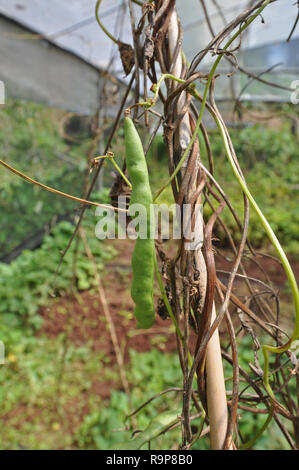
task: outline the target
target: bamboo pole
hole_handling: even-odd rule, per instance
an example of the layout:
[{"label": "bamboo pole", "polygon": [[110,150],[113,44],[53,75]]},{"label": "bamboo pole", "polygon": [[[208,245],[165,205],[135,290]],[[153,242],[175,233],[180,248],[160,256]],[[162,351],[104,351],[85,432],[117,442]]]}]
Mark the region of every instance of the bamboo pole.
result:
[{"label": "bamboo pole", "polygon": [[[219,450],[222,448],[226,435],[228,415],[224,377],[220,342],[218,328],[209,341],[207,349],[206,366],[207,396],[208,414],[210,425],[210,436],[211,448],[215,450]],[[213,322],[216,317],[215,304],[213,307],[211,322]]]},{"label": "bamboo pole", "polygon": [[[207,349],[206,364],[207,399],[208,415],[210,426],[210,437],[211,449],[216,450],[220,450],[224,443],[226,435],[228,415],[224,377],[220,344],[218,328],[209,341]],[[178,17],[175,8],[171,15],[168,29],[169,51],[171,58],[174,55],[177,45],[179,37]],[[192,134],[190,128],[188,114],[186,113],[179,128],[178,142],[182,149],[186,148],[190,140]],[[205,289],[207,282],[207,276],[204,258],[200,249],[196,254],[195,258],[198,269],[201,273],[200,277],[201,287]],[[182,69],[182,52],[180,47],[180,50],[170,72],[174,75],[180,78]],[[183,93],[178,102],[178,114],[185,104],[185,97]],[[216,316],[215,304],[214,303],[212,314],[211,322],[213,322]]]}]

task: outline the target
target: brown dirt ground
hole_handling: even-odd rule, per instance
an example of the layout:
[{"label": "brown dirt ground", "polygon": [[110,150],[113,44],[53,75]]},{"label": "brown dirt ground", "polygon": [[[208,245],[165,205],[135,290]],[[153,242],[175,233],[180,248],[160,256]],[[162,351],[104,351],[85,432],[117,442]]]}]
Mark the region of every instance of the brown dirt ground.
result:
[{"label": "brown dirt ground", "polygon": [[[170,352],[176,351],[176,341],[169,319],[163,320],[157,315],[154,327],[145,331],[136,329],[136,323],[132,314],[134,305],[130,295],[130,285],[132,276],[130,264],[134,244],[129,240],[115,240],[118,252],[118,256],[107,263],[101,277],[110,312],[116,331],[118,339],[125,352],[125,360],[128,361],[128,349],[132,348],[139,352],[148,351],[152,348],[153,342],[158,350]],[[40,334],[45,334],[50,337],[55,337],[61,333],[67,331],[68,338],[76,345],[92,342],[93,350],[102,350],[108,356],[114,359],[114,350],[110,335],[107,329],[102,306],[98,294],[95,290],[91,290],[63,297],[52,303],[50,307],[40,309],[44,322]],[[245,259],[244,264],[250,277],[259,279],[265,282],[270,282],[277,292],[284,288],[286,277],[282,266],[270,257],[259,254],[256,261]],[[216,266],[218,270],[230,271],[232,264],[229,253],[224,250],[219,250],[216,256]],[[299,278],[299,262],[292,263],[296,278]],[[154,340],[162,334],[166,337],[167,341],[160,344]],[[219,278],[225,283],[228,276],[219,272]],[[236,280],[234,289],[240,289],[240,281]],[[281,297],[288,300],[288,296],[284,292]]]},{"label": "brown dirt ground", "polygon": [[[125,352],[124,359],[128,361],[128,349],[132,348],[139,352],[150,351],[154,338],[162,334],[168,339],[166,343],[155,343],[155,347],[163,351],[171,352],[176,350],[176,341],[171,328],[171,323],[170,319],[164,320],[157,316],[154,327],[146,331],[137,329],[135,320],[132,314],[134,308],[134,304],[130,296],[130,285],[132,276],[130,266],[130,262],[133,245],[129,240],[117,240],[118,257],[106,264],[102,276],[102,281],[111,316],[115,327],[118,340]],[[63,297],[53,303],[50,307],[41,309],[41,314],[44,320],[40,334],[45,334],[49,337],[55,337],[61,333],[67,331],[68,338],[75,344],[83,344],[88,341],[92,343],[92,349],[102,351],[114,360],[114,353],[113,344],[107,327],[103,310],[97,291],[92,290],[83,292],[75,295]]]}]

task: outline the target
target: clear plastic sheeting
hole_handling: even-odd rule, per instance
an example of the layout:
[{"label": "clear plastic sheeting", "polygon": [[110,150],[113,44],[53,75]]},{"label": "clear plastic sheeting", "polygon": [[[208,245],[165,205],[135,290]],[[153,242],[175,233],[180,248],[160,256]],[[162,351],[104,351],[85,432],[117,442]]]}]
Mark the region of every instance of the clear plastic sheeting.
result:
[{"label": "clear plastic sheeting", "polygon": [[[241,46],[236,55],[239,64],[242,69],[269,82],[288,88],[292,88],[292,83],[299,77],[299,26],[295,29],[290,42],[286,41],[294,23],[298,10],[298,5],[290,0],[277,0],[266,8],[261,16],[254,21],[242,36]],[[205,48],[212,38],[212,33],[217,34],[232,20],[254,3],[249,1],[219,0],[204,1],[206,12],[204,11],[201,0],[186,2],[178,2],[178,11],[183,19],[184,31],[184,47],[188,60],[192,60],[195,54]],[[236,70],[224,57],[216,71],[222,74],[222,79],[216,84],[216,98],[224,100],[231,100],[237,97],[242,100],[279,101],[289,102],[291,98],[291,91],[269,86],[264,83],[252,80],[246,73],[238,71],[232,77],[226,78],[226,75]],[[201,65],[201,71],[209,71],[213,57],[209,53]],[[237,41],[232,47],[237,46]]]},{"label": "clear plastic sheeting", "polygon": [[[53,107],[58,107],[82,113],[90,113],[96,106],[100,84],[100,74],[98,70],[75,56],[45,41],[21,41],[5,36],[0,39],[1,68],[0,78],[5,85],[6,95],[41,102]],[[23,34],[22,28],[0,16],[0,28],[11,34]]]},{"label": "clear plastic sheeting", "polygon": [[110,97],[107,102],[106,115],[114,116],[120,95],[125,92],[125,85],[119,81],[111,74],[105,73],[88,62],[48,40],[43,39],[29,40],[20,40],[21,35],[28,37],[33,32],[26,29],[26,34],[23,27],[14,21],[0,15],[0,31],[5,31],[6,34],[0,37],[0,52],[1,58],[0,79],[4,87],[5,95],[43,103],[51,107],[56,107],[83,114],[94,114],[99,106],[99,100],[102,89],[105,85],[106,95]]},{"label": "clear plastic sheeting", "polygon": [[[72,104],[85,101],[85,108],[89,110],[97,98],[96,69],[107,70],[125,82],[124,74],[120,60],[117,45],[108,38],[97,24],[94,13],[96,0],[0,0],[0,12],[19,23],[20,28],[29,29],[43,35],[53,51],[53,44],[59,45],[61,58],[62,50],[70,52],[74,57],[65,55],[65,65],[62,59],[50,59],[49,53],[42,53],[46,48],[44,41],[21,37],[9,37],[7,24],[1,23],[0,39],[1,55],[5,55],[7,60],[1,70],[7,67],[7,74],[15,73],[12,85],[21,95],[29,67],[17,73],[12,61],[23,60],[24,55],[32,65],[31,74],[42,75],[41,68],[49,78],[49,59],[53,78],[57,77],[61,93],[53,86],[48,88],[51,98],[43,96],[49,104],[54,101],[53,93],[57,93],[57,99],[72,94],[69,88],[73,86],[78,99]],[[297,3],[292,0],[278,0],[270,4],[242,35],[241,49],[235,54],[243,72],[237,71],[230,79],[225,76],[235,70],[227,58],[223,58],[218,69],[223,79],[216,82],[216,98],[224,100],[241,99],[272,101],[291,101],[291,91],[268,86],[264,82],[251,82],[250,75],[259,75],[263,80],[272,82],[287,88],[292,88],[292,83],[299,77],[299,27],[296,28],[290,42],[286,42],[296,17],[298,9]],[[177,0],[176,4],[184,32],[183,47],[187,58],[190,62],[195,54],[204,49],[212,38],[213,33],[217,34],[231,21],[254,2],[247,0],[238,1],[234,0]],[[103,0],[100,9],[100,16],[105,26],[116,38],[128,43],[132,43],[128,2],[120,0]],[[201,71],[208,72],[213,56],[209,53],[200,65]],[[70,62],[76,63],[71,69],[72,80],[65,81],[64,77]],[[139,5],[134,5],[137,20],[141,13]],[[82,89],[74,87],[81,79]],[[24,96],[28,97],[28,85],[24,89]],[[37,86],[37,80],[32,80],[32,89]],[[47,90],[43,89],[40,94],[47,94]],[[10,56],[11,63],[7,65]],[[10,55],[10,48],[14,56]],[[78,109],[84,108],[81,104]]]},{"label": "clear plastic sheeting", "polygon": [[[258,47],[267,44],[282,42],[286,40],[294,23],[298,9],[296,3],[291,0],[278,0],[266,8],[263,12],[262,16],[254,22],[242,37],[242,48],[246,49]],[[210,29],[207,23],[202,4],[200,0],[177,1],[178,13],[183,19],[185,52],[190,59],[196,52],[203,49],[212,38]],[[223,29],[223,27],[252,5],[258,1],[216,0],[205,0],[204,4],[206,8],[213,31],[217,34]],[[299,37],[299,28],[294,32],[293,37]]]},{"label": "clear plastic sheeting", "polygon": [[[32,29],[48,38],[65,49],[74,53],[99,68],[106,68],[117,48],[102,31],[97,24],[95,16],[95,0],[0,0],[0,12],[18,21],[23,25]],[[112,35],[116,29],[120,28],[120,39],[130,36],[130,24],[127,9],[121,0],[103,0],[100,11],[103,22]],[[118,69],[121,69],[119,61]]]},{"label": "clear plastic sheeting", "polygon": [[[84,114],[94,114],[99,105],[99,97],[104,83],[106,94],[110,98],[106,114],[115,115],[117,105],[125,89],[123,82],[115,79],[114,69],[108,65],[113,63],[113,56],[118,60],[118,52],[114,46],[102,32],[96,22],[94,12],[94,2],[80,0],[71,2],[61,1],[28,0],[13,1],[9,0],[0,2],[0,51],[1,57],[0,80],[4,83],[6,95],[41,102],[49,106],[57,107]],[[104,15],[114,23],[119,11],[119,2],[110,0],[108,14]],[[118,76],[123,79],[124,74]]]}]

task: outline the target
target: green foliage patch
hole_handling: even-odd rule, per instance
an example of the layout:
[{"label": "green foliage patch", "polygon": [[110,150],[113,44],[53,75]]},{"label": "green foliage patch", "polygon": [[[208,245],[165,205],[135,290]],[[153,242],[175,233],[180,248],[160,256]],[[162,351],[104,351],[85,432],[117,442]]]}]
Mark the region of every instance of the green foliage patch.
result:
[{"label": "green foliage patch", "polygon": [[[65,221],[58,224],[48,236],[44,237],[41,247],[33,251],[26,250],[15,260],[9,264],[0,263],[0,302],[1,318],[0,331],[2,341],[9,344],[16,334],[16,325],[20,324],[30,329],[40,326],[41,319],[37,312],[40,307],[48,304],[50,295],[67,293],[73,287],[84,291],[95,285],[94,268],[91,260],[87,257],[83,242],[79,241],[75,262],[75,253],[76,241],[72,244],[65,257],[59,273],[55,276],[60,260],[61,254],[65,249],[74,229],[74,225]],[[113,248],[105,245],[95,237],[93,230],[94,222],[84,224],[87,234],[90,234],[89,243],[99,271],[103,268],[103,262],[113,255]]]},{"label": "green foliage patch", "polygon": [[[298,156],[298,143],[296,137],[292,135],[287,128],[280,131],[255,126],[238,130],[231,130],[231,136],[241,167],[244,172],[248,186],[272,227],[284,248],[286,252],[295,256],[299,256],[298,232],[299,216],[298,209],[299,197]],[[243,203],[240,190],[225,156],[220,137],[216,132],[211,141],[215,164],[215,175],[229,197],[241,220],[243,215]],[[255,247],[266,247],[269,242],[263,230],[255,213],[250,211],[249,237]],[[235,224],[227,208],[223,211],[223,219],[229,229],[235,234]]]},{"label": "green foliage patch", "polygon": [[[51,187],[74,195],[81,196],[86,163],[85,158],[90,141],[88,134],[83,134],[72,144],[66,142],[61,133],[62,124],[65,113],[36,103],[8,99],[4,107],[0,109],[0,158],[12,166],[34,179]],[[48,192],[23,180],[0,165],[0,260],[9,254],[14,248],[28,241],[60,216],[66,216],[72,213],[77,206],[74,202]]]}]

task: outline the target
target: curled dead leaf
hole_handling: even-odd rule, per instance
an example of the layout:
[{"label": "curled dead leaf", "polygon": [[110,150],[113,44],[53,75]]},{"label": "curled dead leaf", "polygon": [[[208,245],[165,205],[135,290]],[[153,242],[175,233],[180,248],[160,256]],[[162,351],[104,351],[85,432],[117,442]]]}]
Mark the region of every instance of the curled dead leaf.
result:
[{"label": "curled dead leaf", "polygon": [[123,67],[126,76],[130,73],[135,63],[134,56],[134,51],[132,47],[128,44],[121,42],[119,42],[118,46]]}]

